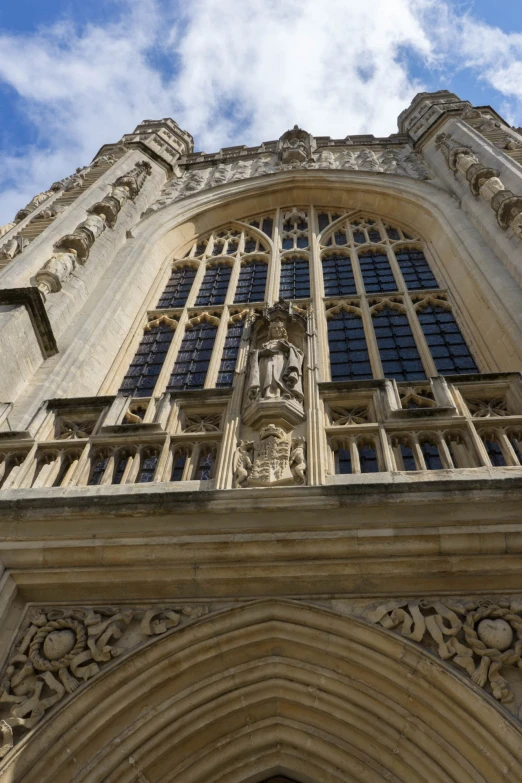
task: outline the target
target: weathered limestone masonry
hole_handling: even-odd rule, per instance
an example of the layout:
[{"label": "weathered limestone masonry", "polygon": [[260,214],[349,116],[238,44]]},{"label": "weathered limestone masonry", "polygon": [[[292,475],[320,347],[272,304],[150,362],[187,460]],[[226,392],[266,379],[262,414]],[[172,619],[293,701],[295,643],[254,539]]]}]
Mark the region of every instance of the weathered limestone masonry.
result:
[{"label": "weathered limestone masonry", "polygon": [[236,146],[210,154],[194,152],[192,137],[172,120],[145,121],[115,144],[104,145],[91,163],[35,197],[0,233],[0,783],[427,783],[498,783],[522,779],[522,135],[489,107],[476,107],[443,90],[416,96],[392,136],[315,137],[298,126],[257,147]]}]

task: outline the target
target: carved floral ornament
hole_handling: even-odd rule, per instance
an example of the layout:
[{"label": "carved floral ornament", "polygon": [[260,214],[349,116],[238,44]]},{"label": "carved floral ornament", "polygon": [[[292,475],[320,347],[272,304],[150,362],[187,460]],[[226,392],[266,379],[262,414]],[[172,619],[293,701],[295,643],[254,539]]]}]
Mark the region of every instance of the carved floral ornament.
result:
[{"label": "carved floral ornament", "polygon": [[0,758],[4,757],[25,734],[42,720],[50,709],[95,676],[115,658],[143,644],[151,638],[194,620],[209,612],[206,605],[188,605],[181,607],[160,605],[148,608],[117,608],[113,607],[91,608],[36,608],[30,611],[27,625],[8,660],[0,685]]},{"label": "carved floral ornament", "polygon": [[[514,709],[515,694],[507,678],[510,669],[522,669],[522,597],[491,599],[470,599],[414,600],[392,601],[366,612],[367,621],[378,624],[424,646],[435,648],[440,658],[462,668],[477,686],[490,689],[494,698]],[[518,718],[522,720],[522,705],[518,705]]]}]

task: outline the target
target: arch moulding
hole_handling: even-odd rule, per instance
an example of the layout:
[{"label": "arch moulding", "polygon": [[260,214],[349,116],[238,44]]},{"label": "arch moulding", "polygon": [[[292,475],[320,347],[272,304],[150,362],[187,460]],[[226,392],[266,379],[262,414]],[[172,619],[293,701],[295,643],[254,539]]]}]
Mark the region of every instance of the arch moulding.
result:
[{"label": "arch moulding", "polygon": [[221,611],[171,633],[127,656],[75,696],[19,744],[0,767],[0,783],[237,783],[257,783],[279,775],[303,783],[492,783],[522,779],[522,736],[512,721],[474,687],[407,640],[360,621],[305,604],[283,600],[265,600]]}]

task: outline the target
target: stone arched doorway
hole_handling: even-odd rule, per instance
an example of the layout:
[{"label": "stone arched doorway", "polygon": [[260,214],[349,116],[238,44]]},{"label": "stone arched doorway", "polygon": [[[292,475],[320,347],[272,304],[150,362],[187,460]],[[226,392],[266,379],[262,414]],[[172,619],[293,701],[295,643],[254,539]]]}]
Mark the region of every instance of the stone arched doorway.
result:
[{"label": "stone arched doorway", "polygon": [[211,614],[140,649],[104,673],[37,728],[5,759],[0,772],[1,783],[233,783],[288,783],[284,778],[305,783],[488,783],[522,779],[522,735],[513,722],[468,683],[409,642],[374,626],[298,602],[268,599]]}]

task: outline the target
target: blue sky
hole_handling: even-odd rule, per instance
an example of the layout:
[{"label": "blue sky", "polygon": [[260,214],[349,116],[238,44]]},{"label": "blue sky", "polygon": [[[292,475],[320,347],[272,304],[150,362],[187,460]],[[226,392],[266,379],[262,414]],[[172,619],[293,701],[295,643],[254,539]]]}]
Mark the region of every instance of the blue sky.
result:
[{"label": "blue sky", "polygon": [[419,90],[449,89],[477,105],[490,104],[515,126],[522,125],[522,0],[364,0],[176,0],[52,0],[19,0],[0,6],[0,225],[6,222],[38,192],[90,160],[103,143],[116,141],[143,119],[171,116],[194,135],[197,148],[208,152],[237,143],[254,144],[273,139],[296,123],[317,135],[339,137],[359,133],[387,135],[396,131],[396,118]]}]

